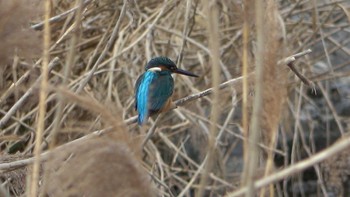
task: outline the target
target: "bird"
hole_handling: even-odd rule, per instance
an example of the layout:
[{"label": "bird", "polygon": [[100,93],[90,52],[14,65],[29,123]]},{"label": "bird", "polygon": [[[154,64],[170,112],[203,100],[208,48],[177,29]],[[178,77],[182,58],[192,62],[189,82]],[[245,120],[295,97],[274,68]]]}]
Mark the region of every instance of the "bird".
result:
[{"label": "bird", "polygon": [[145,72],[141,75],[140,75],[135,84],[135,109],[138,113],[138,119],[137,121],[140,126],[147,122],[148,118],[153,115],[158,113],[167,111],[171,108],[172,104],[172,96],[174,89],[174,80],[171,75],[172,73],[180,74],[192,77],[197,77],[199,76],[188,71],[183,70],[177,67],[173,61],[167,57],[161,56],[152,59],[145,65]]}]

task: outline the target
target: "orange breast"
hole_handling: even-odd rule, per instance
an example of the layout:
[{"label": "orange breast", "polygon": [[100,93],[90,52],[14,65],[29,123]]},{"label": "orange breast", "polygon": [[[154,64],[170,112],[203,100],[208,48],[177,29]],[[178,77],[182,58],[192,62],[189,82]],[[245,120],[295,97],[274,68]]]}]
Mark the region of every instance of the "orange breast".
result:
[{"label": "orange breast", "polygon": [[160,111],[160,112],[164,112],[169,111],[172,107],[173,103],[172,102],[172,97],[169,97],[169,98],[166,102],[164,106]]}]

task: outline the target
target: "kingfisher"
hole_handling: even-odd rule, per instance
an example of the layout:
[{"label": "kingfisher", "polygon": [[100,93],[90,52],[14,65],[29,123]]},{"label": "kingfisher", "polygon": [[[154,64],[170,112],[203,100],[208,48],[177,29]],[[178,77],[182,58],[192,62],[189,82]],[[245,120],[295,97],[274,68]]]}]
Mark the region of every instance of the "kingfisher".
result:
[{"label": "kingfisher", "polygon": [[135,109],[138,113],[138,124],[143,125],[147,121],[149,116],[162,112],[169,110],[172,105],[172,96],[174,88],[174,80],[170,74],[175,73],[185,75],[193,77],[198,77],[198,76],[188,71],[177,68],[176,64],[173,61],[166,57],[160,56],[152,59],[147,63],[145,67],[145,71],[137,80],[135,86]]}]

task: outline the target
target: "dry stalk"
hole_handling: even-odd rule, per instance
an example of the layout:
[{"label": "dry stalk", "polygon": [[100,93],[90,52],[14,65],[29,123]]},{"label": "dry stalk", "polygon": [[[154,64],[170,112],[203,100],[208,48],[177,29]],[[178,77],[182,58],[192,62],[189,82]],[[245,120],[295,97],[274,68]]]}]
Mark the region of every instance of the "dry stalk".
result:
[{"label": "dry stalk", "polygon": [[[100,55],[94,64],[92,68],[82,80],[77,88],[76,92],[78,93],[82,92],[85,87],[87,84],[91,79],[95,73],[98,67],[107,54],[108,51],[112,46],[118,34],[120,26],[121,23],[124,18],[126,12],[127,0],[124,0],[122,9],[120,12],[119,17],[107,43]],[[62,123],[67,117],[66,115],[70,113],[76,105],[73,105],[65,108],[67,108],[65,115],[60,120]],[[93,61],[89,61],[89,63],[91,62]],[[94,51],[97,52],[97,51],[98,50]],[[92,60],[92,59],[93,58],[89,59]]]},{"label": "dry stalk", "polygon": [[[25,101],[31,96],[39,84],[43,79],[44,70],[42,70],[42,74],[27,91],[23,95],[10,109],[2,118],[0,121],[0,128],[3,128],[10,119],[16,112],[18,110],[23,106]],[[56,57],[49,63],[48,68],[48,72],[50,72],[54,68],[59,65],[59,58]]]},{"label": "dry stalk", "polygon": [[[212,94],[213,92],[213,88],[209,88],[201,92],[191,95],[185,97],[181,99],[174,101],[174,105],[178,107],[178,106],[182,106],[190,102]],[[32,163],[33,162],[33,158],[28,158],[30,159],[19,160],[21,161],[15,161],[8,163],[0,164],[0,170],[5,171],[25,166]],[[238,90],[242,85],[242,81],[243,77],[237,77],[239,78],[232,79],[225,82],[219,85],[219,90],[224,89],[228,87],[231,87]],[[103,132],[109,131],[111,129],[108,129],[104,130],[100,130],[93,133],[72,141],[58,147],[57,148],[68,146],[73,143],[77,143],[82,140],[91,138],[92,137],[100,135],[102,131]],[[130,125],[136,123],[137,119],[137,115],[124,121],[126,125]],[[50,151],[48,152],[42,153],[41,158],[42,156],[42,160],[46,160],[47,156],[49,155]],[[293,55],[292,56],[285,58],[285,60],[290,59],[294,57],[300,58],[302,56]],[[270,151],[272,150],[270,149],[269,149],[265,146],[262,144],[258,145]],[[250,78],[254,77],[254,73],[250,73],[248,78]],[[65,96],[69,95],[73,96],[73,94],[68,92],[65,92]],[[74,101],[78,98],[74,97]],[[279,152],[279,154],[284,154],[280,152]],[[86,105],[92,105],[90,104],[92,103],[88,104]],[[244,139],[244,137],[241,138]],[[306,54],[308,53],[303,53]]]},{"label": "dry stalk", "polygon": [[[174,95],[177,106],[185,106],[165,114],[154,122],[150,118],[149,131],[143,151],[143,167],[147,169],[157,187],[158,195],[167,196],[190,195],[198,192],[200,179],[204,174],[207,162],[214,162],[203,191],[210,196],[222,196],[225,192],[239,190],[242,174],[242,143],[249,141],[242,131],[242,124],[247,131],[251,113],[251,103],[255,73],[250,70],[253,66],[255,40],[253,25],[243,27],[244,22],[254,22],[245,16],[254,17],[253,3],[242,6],[242,1],[222,1],[218,4],[219,64],[224,83],[220,85],[219,119],[214,125],[210,118],[212,102],[213,84],[211,58],[212,54],[207,31],[208,15],[203,8],[206,1],[194,0],[174,0],[161,2],[153,0],[142,1],[128,0],[123,20],[119,17],[125,1],[97,1],[85,0],[80,29],[82,33],[74,46],[70,44],[75,33],[78,8],[74,0],[52,1],[52,16],[49,21],[52,29],[51,57],[68,60],[73,49],[75,62],[70,68],[68,77],[64,77],[63,66],[57,66],[50,73],[50,84],[55,88],[67,80],[64,90],[74,95],[79,87],[85,83],[80,94],[92,98],[89,103],[104,103],[109,109],[118,111],[122,119],[112,121],[128,124],[126,131],[140,134],[140,128],[133,123],[136,114],[133,107],[133,88],[135,80],[143,70],[148,57],[164,55],[178,61],[180,65],[202,77],[196,79],[181,77],[176,79]],[[264,68],[271,78],[263,78],[264,84],[275,90],[271,93],[265,86],[263,91],[277,98],[269,103],[263,95],[263,113],[261,128],[265,141],[258,143],[259,152],[268,154],[270,164],[266,165],[265,175],[270,176],[275,170],[271,164],[272,152],[276,155],[278,168],[287,168],[291,157],[294,166],[306,151],[308,157],[317,153],[318,127],[326,127],[327,143],[331,143],[335,134],[340,135],[340,126],[346,134],[348,118],[332,95],[335,83],[346,81],[349,55],[348,45],[350,40],[343,36],[349,33],[348,27],[347,2],[343,0],[325,3],[314,1],[281,1],[278,7],[281,14],[280,22],[285,23],[288,46],[279,48],[288,50],[292,53],[305,52],[296,62],[297,54],[283,60],[276,66],[276,60],[267,54],[271,61],[271,67],[281,70],[282,79]],[[1,172],[7,172],[19,167],[18,172],[27,170],[21,166],[33,163],[34,134],[38,111],[37,85],[31,85],[40,75],[36,68],[41,60],[29,60],[21,51],[25,49],[24,41],[34,41],[32,37],[24,38],[16,31],[36,22],[41,29],[43,23],[22,19],[26,11],[13,13],[18,9],[4,9],[1,3],[10,1],[0,0],[0,25],[0,39],[4,44],[5,56],[10,59],[15,56],[15,61],[0,65],[2,76],[0,82],[1,102],[0,119],[9,118],[1,128],[0,137],[1,154],[23,153],[25,157],[17,157],[0,164]],[[47,160],[52,151],[67,150],[84,143],[86,139],[99,138],[113,130],[100,112],[95,113],[78,104],[81,101],[67,95],[57,138],[57,147],[52,150],[47,150],[53,132],[53,120],[57,117],[59,95],[65,95],[59,91],[50,91],[50,95],[46,100],[47,110],[43,135],[41,161]],[[290,185],[299,190],[302,185],[301,178],[308,170],[283,179],[283,183],[273,184],[275,195],[282,196],[291,195]],[[222,153],[223,159],[208,161],[205,150],[212,127],[220,132],[215,137],[216,151]],[[322,123],[309,115],[309,105],[319,107],[319,101],[323,102],[321,110],[327,114],[327,121]],[[310,95],[310,87],[294,88],[302,83],[311,85],[317,81],[325,88],[315,95]],[[290,112],[280,120],[278,116],[280,98],[287,99]],[[281,149],[273,146],[276,119],[282,131],[277,142],[284,142]],[[314,73],[315,65],[329,65],[328,57],[334,68]],[[287,82],[289,96],[280,96],[280,82]],[[0,174],[5,189],[15,188],[13,183]],[[293,138],[292,129],[296,128],[295,142],[291,156],[288,146]],[[315,167],[318,182],[322,183],[322,168]],[[242,119],[242,101],[248,102],[248,110],[243,108],[246,124]],[[114,40],[110,40],[118,20],[121,21]],[[261,195],[274,193],[265,187],[259,190]],[[8,39],[1,34],[8,29],[12,39]],[[16,18],[16,25],[2,23],[8,20],[13,22]],[[254,178],[263,177],[262,168]],[[31,87],[35,87],[30,97],[26,96]],[[316,185],[318,191],[329,185]],[[283,32],[276,28],[270,28],[271,36],[274,31]],[[267,47],[274,54],[274,44]],[[314,53],[305,56],[309,47]],[[145,136],[136,136],[142,142]],[[29,47],[31,54],[38,54],[30,50],[37,47]],[[284,71],[294,71],[285,76]],[[253,12],[247,14],[243,8]],[[339,91],[343,86],[336,86]],[[109,50],[104,48],[110,44]]]},{"label": "dry stalk", "polygon": [[256,25],[257,45],[257,49],[255,65],[255,93],[253,106],[253,110],[251,118],[250,128],[249,135],[248,155],[247,163],[244,167],[243,172],[243,179],[248,188],[246,192],[245,196],[250,197],[255,196],[254,179],[257,171],[258,163],[258,157],[259,157],[257,145],[259,141],[259,136],[261,133],[261,125],[262,103],[263,95],[262,91],[263,87],[263,73],[264,47],[266,46],[264,43],[266,38],[264,30],[264,26],[265,6],[264,1],[256,0],[255,3],[255,10],[256,18],[255,16]]},{"label": "dry stalk", "polygon": [[[69,47],[66,62],[64,66],[63,73],[63,78],[62,85],[65,86],[67,85],[69,78],[69,73],[71,69],[75,62],[76,46],[77,45],[80,34],[79,30],[81,25],[82,15],[83,4],[84,4],[83,0],[77,0],[76,3],[77,8],[78,8],[75,13],[75,21],[73,25],[72,24],[73,28],[74,28]],[[59,130],[64,106],[62,95],[58,94],[58,102],[55,114],[55,120],[54,118],[53,128],[50,135],[51,135],[51,139],[49,139],[50,144],[50,148],[53,148],[56,144],[56,137]]]},{"label": "dry stalk", "polygon": [[204,160],[205,164],[202,174],[201,178],[198,192],[196,194],[197,197],[200,197],[204,195],[204,189],[208,183],[209,174],[212,170],[214,163],[214,155],[216,148],[215,143],[216,145],[217,129],[215,126],[218,120],[219,112],[219,97],[220,71],[220,51],[219,26],[218,5],[216,0],[207,0],[205,3],[205,7],[207,15],[207,29],[209,41],[210,56],[212,76],[212,81],[213,95],[212,99],[211,108],[210,120],[212,123],[210,127],[208,139],[207,153],[206,156],[207,160]]},{"label": "dry stalk", "polygon": [[79,86],[77,90],[78,93],[81,92],[86,85],[90,80],[94,74],[99,65],[105,57],[107,54],[107,53],[113,45],[117,36],[118,35],[121,23],[123,21],[126,11],[126,9],[128,2],[129,1],[125,0],[123,2],[123,6],[120,13],[118,20],[114,28],[106,45],[101,54],[95,63],[93,67],[85,78]]},{"label": "dry stalk", "polygon": [[[82,8],[78,5],[77,6],[66,11],[62,13],[52,17],[49,20],[50,24],[53,23],[58,22],[63,20],[71,13],[77,11]],[[43,21],[44,22],[40,22],[31,26],[31,28],[37,30],[41,30],[44,25],[45,22]],[[84,0],[83,5],[85,5],[89,4],[92,0]]]},{"label": "dry stalk", "polygon": [[34,156],[35,160],[33,166],[33,170],[30,184],[29,197],[36,197],[38,193],[39,173],[40,165],[41,147],[43,135],[46,109],[46,103],[48,84],[48,67],[50,56],[49,52],[50,46],[51,35],[50,30],[51,32],[49,21],[51,10],[51,0],[45,0],[45,14],[44,35],[43,42],[44,44],[43,49],[42,76],[40,89],[39,96],[39,111],[36,135],[35,140]]},{"label": "dry stalk", "polygon": [[[254,2],[251,0],[245,0],[244,3],[244,12],[243,35],[243,46],[242,51],[243,49],[242,62],[242,73],[243,81],[242,85],[243,90],[242,95],[242,121],[243,133],[245,138],[248,139],[249,133],[249,125],[248,118],[249,120],[248,104],[249,84],[248,79],[249,55],[248,57],[249,49],[249,41],[250,35],[249,37],[250,31],[251,21],[253,21]],[[249,147],[247,141],[244,141],[244,146],[243,159],[245,163],[248,163],[248,159],[249,153],[248,155]],[[242,184],[244,185],[246,181],[247,176],[243,176],[242,179]]]},{"label": "dry stalk", "polygon": [[[350,140],[349,136],[345,136],[336,143],[324,150],[306,159],[289,166],[284,169],[262,178],[256,181],[254,185],[256,189],[264,187],[283,179],[285,179],[304,170],[325,160],[328,158],[330,158],[344,150],[345,150],[350,147]],[[236,191],[226,194],[225,197],[235,197],[240,196],[247,192],[247,190],[250,188],[246,187],[242,187]]]}]

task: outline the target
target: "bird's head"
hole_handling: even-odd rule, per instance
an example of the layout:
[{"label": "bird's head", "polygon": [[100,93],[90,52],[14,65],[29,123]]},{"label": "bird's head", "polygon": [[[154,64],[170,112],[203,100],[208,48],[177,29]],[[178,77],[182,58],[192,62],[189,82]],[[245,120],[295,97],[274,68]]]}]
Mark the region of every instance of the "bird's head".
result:
[{"label": "bird's head", "polygon": [[194,77],[198,77],[198,76],[188,71],[187,71],[177,68],[176,64],[171,60],[169,58],[160,56],[161,57],[156,57],[150,60],[147,64],[145,68],[146,71],[151,71],[155,72],[164,71],[170,71],[171,73],[175,73],[189,76]]}]

